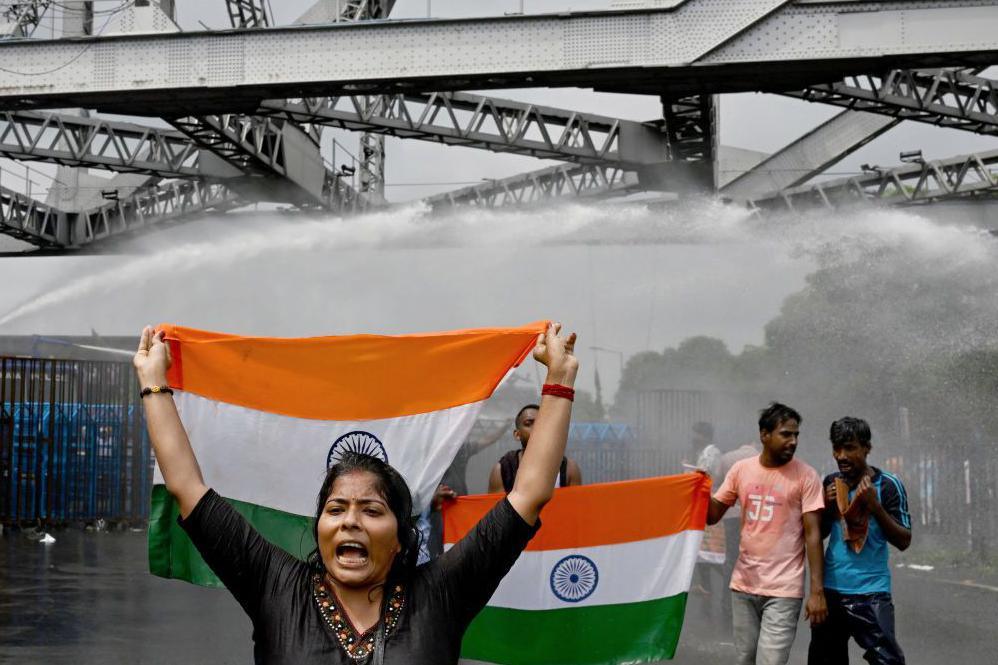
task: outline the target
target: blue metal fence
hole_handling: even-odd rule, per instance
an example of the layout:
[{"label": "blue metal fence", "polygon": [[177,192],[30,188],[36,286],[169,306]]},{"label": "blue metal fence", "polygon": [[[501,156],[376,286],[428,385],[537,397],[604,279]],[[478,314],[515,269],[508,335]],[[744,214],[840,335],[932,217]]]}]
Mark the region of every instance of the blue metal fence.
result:
[{"label": "blue metal fence", "polygon": [[147,517],[152,462],[132,370],[126,363],[18,358],[0,358],[0,521],[7,523],[92,521],[101,518],[110,521],[139,522]]}]

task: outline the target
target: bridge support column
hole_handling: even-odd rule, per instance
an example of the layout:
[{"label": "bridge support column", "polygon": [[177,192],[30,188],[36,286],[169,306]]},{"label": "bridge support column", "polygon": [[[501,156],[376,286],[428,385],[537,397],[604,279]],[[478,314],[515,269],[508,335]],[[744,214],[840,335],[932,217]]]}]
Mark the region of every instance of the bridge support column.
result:
[{"label": "bridge support column", "polygon": [[662,129],[668,144],[668,161],[638,170],[642,186],[648,189],[678,192],[714,192],[717,186],[717,173],[718,137],[717,96],[705,94],[685,95],[661,95],[663,107]]}]

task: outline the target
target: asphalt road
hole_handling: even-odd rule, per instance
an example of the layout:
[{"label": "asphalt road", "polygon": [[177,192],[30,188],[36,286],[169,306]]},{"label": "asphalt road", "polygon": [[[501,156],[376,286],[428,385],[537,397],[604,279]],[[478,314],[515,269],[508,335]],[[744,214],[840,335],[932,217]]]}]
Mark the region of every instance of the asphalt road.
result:
[{"label": "asphalt road", "polygon": [[[156,665],[241,664],[252,663],[251,627],[240,608],[226,592],[156,578],[146,572],[145,533],[88,533],[65,531],[55,533],[56,543],[46,546],[9,532],[0,539],[0,663],[44,663],[54,665],[100,665],[119,663]],[[973,579],[957,570],[922,572],[899,568],[894,574],[899,638],[911,665],[995,665],[998,661],[998,581]],[[674,664],[732,663],[730,640],[712,619],[704,620],[700,597],[692,597],[685,629]],[[808,627],[802,622],[791,663],[805,663]],[[858,653],[852,662],[863,663]]]},{"label": "asphalt road", "polygon": [[[896,614],[897,637],[905,653],[908,665],[998,665],[998,580],[982,579],[962,569],[936,569],[932,571],[918,571],[905,568],[893,568],[893,592]],[[690,598],[683,635],[674,663],[685,665],[733,663],[733,648],[729,634],[718,634],[717,622],[703,620],[703,598],[695,595]],[[805,664],[810,632],[809,625],[801,619],[790,663]],[[850,642],[850,662],[863,664],[862,651]]]}]

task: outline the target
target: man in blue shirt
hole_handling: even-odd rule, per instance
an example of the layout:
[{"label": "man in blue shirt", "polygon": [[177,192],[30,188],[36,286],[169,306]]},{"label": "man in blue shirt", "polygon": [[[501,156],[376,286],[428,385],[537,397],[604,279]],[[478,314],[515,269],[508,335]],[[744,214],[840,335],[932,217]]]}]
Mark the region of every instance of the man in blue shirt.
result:
[{"label": "man in blue shirt", "polygon": [[[851,636],[865,652],[864,657],[871,665],[905,665],[904,655],[896,639],[887,543],[904,551],[911,543],[911,525],[906,491],[897,476],[868,465],[867,458],[871,450],[871,433],[868,423],[862,419],[847,417],[833,422],[830,432],[833,452],[839,471],[824,478],[826,507],[822,519],[822,534],[829,538],[825,556],[824,583],[829,616],[824,623],[813,626],[807,665],[846,665],[848,661],[848,641]],[[849,506],[844,521],[839,505]],[[840,499],[835,485],[849,494]]]}]

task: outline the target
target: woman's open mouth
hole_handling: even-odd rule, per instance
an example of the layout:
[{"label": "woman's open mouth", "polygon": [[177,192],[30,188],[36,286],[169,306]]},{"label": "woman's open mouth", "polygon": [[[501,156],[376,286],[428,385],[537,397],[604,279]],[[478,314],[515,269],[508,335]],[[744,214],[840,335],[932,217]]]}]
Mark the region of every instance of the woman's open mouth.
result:
[{"label": "woman's open mouth", "polygon": [[338,545],[335,550],[336,559],[339,564],[345,567],[360,567],[364,565],[368,562],[368,550],[364,545],[356,541],[346,541]]}]

